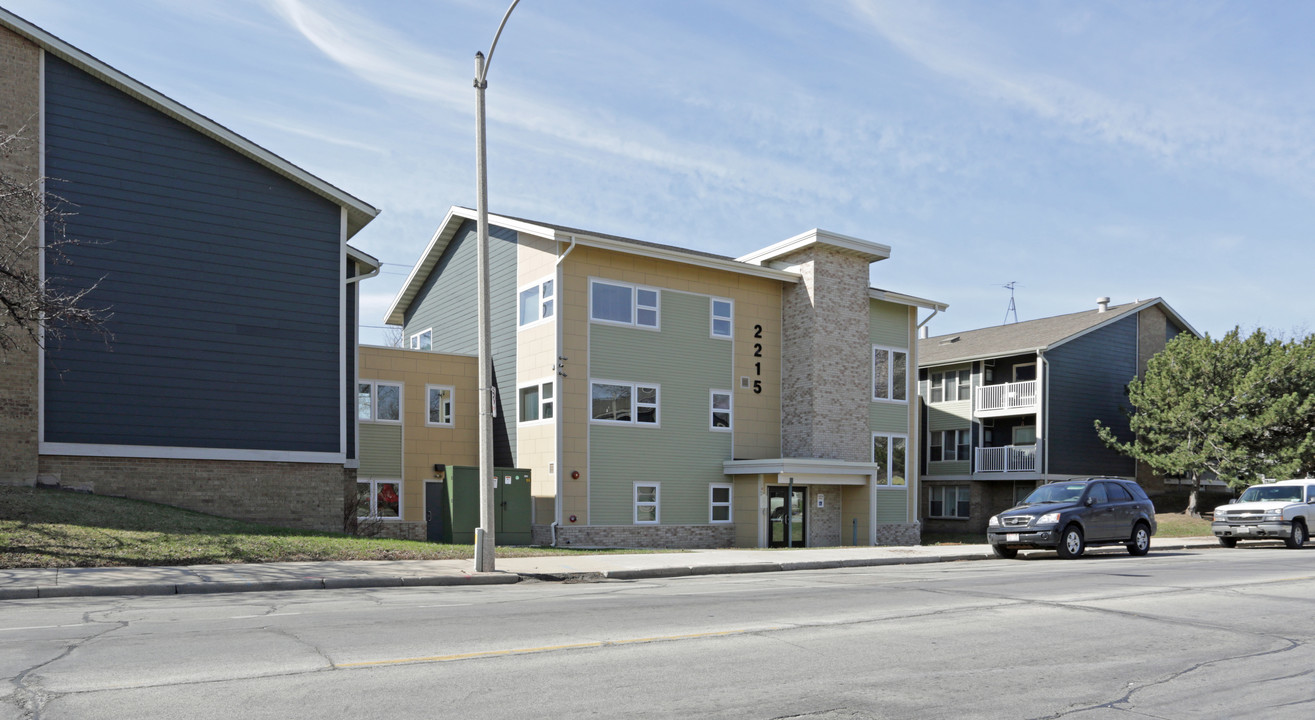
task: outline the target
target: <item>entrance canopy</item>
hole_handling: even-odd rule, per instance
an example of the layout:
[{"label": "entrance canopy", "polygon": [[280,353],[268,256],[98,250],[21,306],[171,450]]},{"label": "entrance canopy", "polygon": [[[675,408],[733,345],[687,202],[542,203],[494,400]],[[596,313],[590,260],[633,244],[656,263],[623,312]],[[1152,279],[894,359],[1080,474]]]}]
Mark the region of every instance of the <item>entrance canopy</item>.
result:
[{"label": "entrance canopy", "polygon": [[880,469],[876,463],[809,458],[773,458],[769,459],[739,460],[723,461],[725,475],[777,475],[779,483],[788,483],[792,477],[795,484],[842,485],[869,485]]}]

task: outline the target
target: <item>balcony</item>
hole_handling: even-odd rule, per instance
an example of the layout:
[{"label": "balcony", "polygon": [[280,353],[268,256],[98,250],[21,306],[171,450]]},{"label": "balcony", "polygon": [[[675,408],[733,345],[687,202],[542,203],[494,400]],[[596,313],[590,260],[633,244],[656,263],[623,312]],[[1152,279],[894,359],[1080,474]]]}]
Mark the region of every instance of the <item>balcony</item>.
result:
[{"label": "balcony", "polygon": [[976,448],[976,456],[975,473],[1036,472],[1038,465],[1038,453],[1035,445],[1012,445],[1001,447]]},{"label": "balcony", "polygon": [[1032,413],[1038,412],[1037,380],[982,386],[975,388],[973,408],[975,417],[988,417]]}]

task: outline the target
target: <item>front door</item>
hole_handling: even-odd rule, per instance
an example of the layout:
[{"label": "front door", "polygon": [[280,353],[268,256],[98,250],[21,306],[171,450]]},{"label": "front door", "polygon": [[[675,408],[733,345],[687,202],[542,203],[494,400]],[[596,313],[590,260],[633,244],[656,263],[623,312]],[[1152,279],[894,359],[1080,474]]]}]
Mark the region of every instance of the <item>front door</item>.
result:
[{"label": "front door", "polygon": [[451,531],[445,523],[445,519],[448,514],[448,496],[446,482],[442,481],[426,481],[425,486],[425,504],[426,538],[429,542],[442,543],[452,543]]},{"label": "front door", "polygon": [[806,487],[796,486],[793,490],[793,497],[787,503],[787,496],[791,494],[788,486],[768,486],[769,510],[768,547],[806,547]]}]

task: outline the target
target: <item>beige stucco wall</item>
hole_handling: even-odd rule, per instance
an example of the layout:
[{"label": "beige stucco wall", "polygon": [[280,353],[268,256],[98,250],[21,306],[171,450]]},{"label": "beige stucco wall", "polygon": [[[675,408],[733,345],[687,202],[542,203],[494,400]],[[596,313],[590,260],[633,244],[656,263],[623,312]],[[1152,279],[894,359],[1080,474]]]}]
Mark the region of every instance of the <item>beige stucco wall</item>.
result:
[{"label": "beige stucco wall", "polygon": [[[433,466],[437,464],[468,466],[478,465],[478,428],[477,363],[474,357],[396,348],[361,346],[358,351],[360,379],[399,382],[403,383],[402,424],[403,462],[402,521],[406,523],[423,523],[425,481],[435,478]],[[427,402],[426,385],[445,385],[453,387],[453,427],[426,427]],[[363,467],[358,477],[365,479],[372,477]]]},{"label": "beige stucco wall", "polygon": [[[557,278],[558,242],[519,232],[517,255],[517,291],[550,278],[554,281],[554,314],[551,318],[517,331],[517,398],[503,406],[518,408],[519,387],[553,380],[557,375],[557,333],[561,302],[559,282]],[[553,522],[557,464],[557,417],[520,425],[517,417],[508,420],[517,423],[515,457],[519,467],[531,470],[535,524],[545,524]],[[555,415],[561,400],[554,398]]]},{"label": "beige stucco wall", "polygon": [[[734,303],[733,333],[734,401],[735,414],[734,455],[738,458],[780,457],[781,282],[669,261],[640,257],[587,246],[577,246],[561,265],[560,312],[564,377],[560,378],[560,410],[562,417],[563,514],[568,527],[571,514],[577,516],[576,526],[588,523],[588,429],[589,425],[588,348],[588,283],[590,276],[729,299]],[[762,380],[762,393],[753,393],[752,380]],[[750,389],[740,388],[740,377],[750,377]],[[762,357],[754,357],[755,343],[762,345]],[[761,363],[761,375],[756,374],[755,362]],[[579,472],[579,479],[571,479],[571,472]],[[761,326],[761,337],[755,337],[757,326]]]}]

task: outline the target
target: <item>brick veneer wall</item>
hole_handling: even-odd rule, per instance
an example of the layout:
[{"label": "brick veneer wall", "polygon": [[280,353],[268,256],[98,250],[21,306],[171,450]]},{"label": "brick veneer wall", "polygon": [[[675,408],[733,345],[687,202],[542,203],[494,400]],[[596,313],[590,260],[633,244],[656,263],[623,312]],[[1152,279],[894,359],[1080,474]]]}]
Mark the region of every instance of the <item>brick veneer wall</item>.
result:
[{"label": "brick veneer wall", "polygon": [[870,433],[866,424],[869,415],[871,368],[869,332],[868,261],[823,247],[813,246],[782,259],[797,266],[803,281],[784,290],[782,342],[782,452],[784,457],[821,458],[859,462],[871,462]]},{"label": "brick veneer wall", "polygon": [[[725,548],[734,546],[734,524],[719,525],[591,526],[559,526],[557,530],[558,545],[580,547],[661,548],[693,549],[698,548]],[[551,525],[535,525],[532,529],[532,539],[535,545],[551,545]]]},{"label": "brick veneer wall", "polygon": [[[806,518],[808,535],[807,540],[807,547],[834,547],[842,545],[842,486],[813,485],[809,487],[807,500],[809,504]],[[816,498],[820,493],[824,499],[824,507],[820,508],[816,507]]]},{"label": "brick veneer wall", "polygon": [[[16,342],[18,346],[0,355],[0,482],[33,483],[38,472],[38,378],[39,356],[36,346],[19,331],[8,328],[0,321],[0,330]],[[0,136],[16,135],[23,130],[23,139],[10,143],[0,161],[0,172],[21,182],[36,182],[39,177],[39,50],[36,45],[0,27]],[[31,252],[29,271],[38,271],[39,254]],[[11,232],[24,232],[28,228],[3,228],[6,236]]]},{"label": "brick veneer wall", "polygon": [[211,514],[293,528],[342,532],[345,503],[355,503],[356,470],[330,464],[62,456],[41,456],[40,465],[41,481],[89,490],[93,493],[152,501]]},{"label": "brick veneer wall", "polygon": [[877,545],[888,546],[902,546],[919,545],[921,541],[921,529],[919,523],[906,523],[879,525],[877,531]]}]

